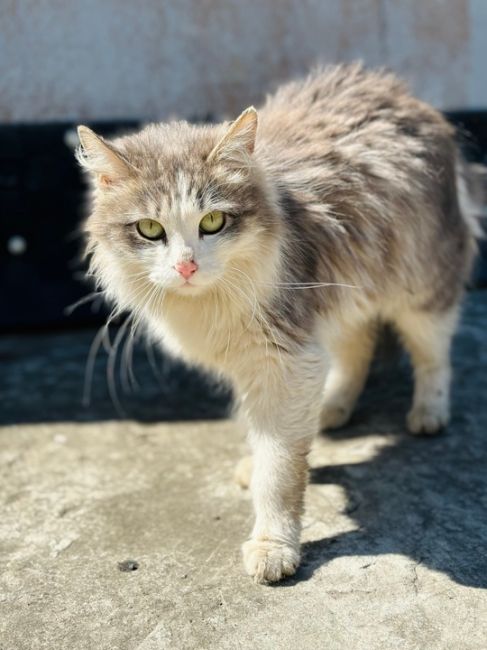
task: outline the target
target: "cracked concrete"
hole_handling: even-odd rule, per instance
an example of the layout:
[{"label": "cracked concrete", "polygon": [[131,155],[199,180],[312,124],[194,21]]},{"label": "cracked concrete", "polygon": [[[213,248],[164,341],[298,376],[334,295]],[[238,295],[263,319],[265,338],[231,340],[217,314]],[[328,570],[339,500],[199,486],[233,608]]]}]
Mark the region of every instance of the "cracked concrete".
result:
[{"label": "cracked concrete", "polygon": [[302,566],[295,578],[274,587],[256,586],[244,575],[238,549],[252,523],[250,497],[231,482],[235,463],[246,452],[243,432],[225,416],[229,394],[201,384],[200,378],[165,360],[159,360],[157,382],[140,350],[135,363],[140,391],[123,401],[127,414],[117,419],[105,385],[103,357],[95,366],[92,406],[85,410],[80,404],[83,365],[92,332],[0,338],[1,376],[0,477],[1,520],[0,641],[1,650],[109,650],[280,648],[343,650],[484,650],[487,645],[487,472],[486,408],[487,382],[487,291],[470,295],[454,352],[456,373],[452,423],[445,434],[431,439],[415,439],[405,434],[403,422],[412,388],[406,363],[375,369],[353,422],[346,429],[318,437],[311,456],[312,467],[304,521]]}]

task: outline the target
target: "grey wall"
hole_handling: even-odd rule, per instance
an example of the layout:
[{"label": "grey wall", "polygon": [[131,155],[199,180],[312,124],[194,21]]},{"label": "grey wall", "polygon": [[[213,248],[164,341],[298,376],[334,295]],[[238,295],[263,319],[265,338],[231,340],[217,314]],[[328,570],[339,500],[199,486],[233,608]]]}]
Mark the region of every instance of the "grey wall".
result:
[{"label": "grey wall", "polygon": [[273,82],[304,72],[317,60],[329,62],[362,58],[371,65],[386,64],[406,77],[419,95],[442,108],[487,106],[487,0],[141,0],[0,0],[0,121],[11,122],[68,119],[82,120],[131,117],[151,119],[175,114],[190,117],[212,112],[234,114],[250,103],[258,102]]}]

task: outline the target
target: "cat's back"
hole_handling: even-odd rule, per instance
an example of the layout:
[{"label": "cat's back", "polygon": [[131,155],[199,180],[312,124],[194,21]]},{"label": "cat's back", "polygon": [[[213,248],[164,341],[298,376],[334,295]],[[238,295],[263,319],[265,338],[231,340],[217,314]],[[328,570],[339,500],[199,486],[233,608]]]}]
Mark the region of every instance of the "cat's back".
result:
[{"label": "cat's back", "polygon": [[331,66],[316,70],[304,79],[285,84],[269,97],[259,113],[259,135],[257,145],[263,153],[278,149],[290,152],[296,161],[304,154],[312,157],[341,146],[346,147],[352,145],[356,148],[378,149],[384,153],[384,142],[407,139],[410,146],[412,140],[420,142],[450,139],[454,130],[437,110],[412,96],[405,84],[391,73],[383,70],[367,70],[360,64]]},{"label": "cat's back", "polygon": [[[267,173],[278,189],[286,226],[290,232],[294,247],[301,247],[300,258],[317,260],[315,274],[300,281],[327,281],[333,277],[361,286],[368,286],[379,295],[384,294],[384,269],[388,269],[387,281],[392,295],[412,291],[423,296],[425,304],[449,285],[456,291],[468,273],[475,248],[473,231],[462,214],[456,191],[459,151],[454,138],[454,129],[437,110],[412,96],[405,85],[392,74],[384,71],[370,71],[357,64],[338,66],[316,71],[303,80],[286,84],[270,97],[260,111],[256,151]],[[429,282],[426,293],[423,287],[426,276]]]}]

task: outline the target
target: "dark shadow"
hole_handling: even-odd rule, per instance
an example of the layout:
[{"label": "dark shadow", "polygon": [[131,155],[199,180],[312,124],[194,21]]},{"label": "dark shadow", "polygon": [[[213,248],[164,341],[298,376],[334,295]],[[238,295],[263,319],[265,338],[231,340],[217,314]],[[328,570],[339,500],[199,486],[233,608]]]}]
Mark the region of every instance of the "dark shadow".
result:
[{"label": "dark shadow", "polygon": [[383,449],[375,459],[361,464],[316,468],[312,473],[312,482],[322,484],[331,483],[340,485],[345,489],[349,502],[346,512],[357,523],[357,530],[332,538],[316,541],[305,545],[303,565],[297,579],[308,579],[317,567],[338,557],[363,555],[368,556],[393,553],[405,555],[431,569],[443,572],[459,584],[480,588],[487,588],[487,536],[486,513],[487,479],[486,471],[487,443],[482,439],[466,440],[456,434],[459,429],[468,435],[466,423],[458,428],[454,424],[445,436],[429,440],[401,437],[394,446]]},{"label": "dark shadow", "polygon": [[[231,404],[231,394],[228,388],[160,352],[153,346],[146,348],[144,341],[135,345],[131,367],[133,372],[126,371],[127,352],[121,342],[112,368],[109,354],[102,346],[97,354],[92,374],[88,379],[90,397],[89,404],[82,403],[85,390],[85,372],[91,344],[96,334],[95,329],[34,335],[5,335],[0,338],[0,425],[25,423],[71,421],[94,421],[120,419],[131,419],[148,422],[217,419],[228,416]],[[111,333],[112,345],[118,330],[113,326]]]},{"label": "dark shadow", "polygon": [[[348,427],[325,434],[335,440],[381,433],[393,435],[394,444],[382,448],[375,457],[363,463],[316,467],[311,472],[311,484],[339,484],[347,494],[346,514],[356,523],[356,531],[304,544],[302,566],[288,585],[310,578],[318,567],[338,557],[401,554],[436,571],[442,572],[461,585],[487,589],[487,410],[485,402],[487,395],[487,367],[482,361],[487,355],[487,347],[480,336],[460,337],[455,348],[457,372],[453,393],[453,418],[447,430],[436,437],[415,437],[405,433],[404,418],[409,405],[412,385],[408,366],[402,362],[399,372],[390,369],[372,376],[354,419]],[[364,564],[364,570],[368,567],[369,559]]]}]

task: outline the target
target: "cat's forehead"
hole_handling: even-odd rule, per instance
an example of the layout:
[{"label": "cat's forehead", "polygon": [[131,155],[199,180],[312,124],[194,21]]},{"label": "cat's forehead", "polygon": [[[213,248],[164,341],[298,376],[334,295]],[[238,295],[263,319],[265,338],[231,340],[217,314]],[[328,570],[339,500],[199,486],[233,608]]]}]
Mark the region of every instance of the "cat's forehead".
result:
[{"label": "cat's forehead", "polygon": [[188,164],[183,160],[172,161],[172,167],[164,165],[164,158],[159,158],[155,167],[148,173],[139,177],[134,194],[129,198],[130,202],[145,213],[158,217],[162,216],[166,219],[183,220],[201,218],[202,214],[216,209],[233,213],[239,211],[242,202],[238,188],[232,189],[224,179],[214,175],[210,169],[205,169],[203,165]]},{"label": "cat's forehead", "polygon": [[214,175],[212,171],[201,166],[185,164],[175,160],[170,168],[164,164],[164,160],[159,158],[157,172],[142,178],[141,189],[145,196],[153,205],[168,211],[173,211],[182,215],[216,208],[229,210],[235,208],[235,202],[238,198],[238,191],[232,191],[224,179]]},{"label": "cat's forehead", "polygon": [[153,125],[136,134],[128,137],[121,142],[123,152],[138,171],[142,179],[146,181],[156,180],[172,188],[179,188],[182,194],[186,194],[193,191],[198,186],[204,185],[212,175],[214,170],[207,160],[210,153],[218,137],[218,132],[215,128],[199,127],[183,123],[177,123],[173,125]]},{"label": "cat's forehead", "polygon": [[221,136],[222,130],[221,126],[193,125],[183,122],[150,125],[138,133],[129,136],[120,141],[121,147],[127,157],[133,162],[134,166],[147,174],[163,174],[174,183],[182,174],[193,177],[209,172],[208,156]]},{"label": "cat's forehead", "polygon": [[183,215],[215,209],[234,211],[249,202],[249,188],[238,171],[209,161],[208,156],[225,132],[225,126],[197,126],[184,123],[151,125],[138,133],[127,137],[117,143],[127,158],[139,172],[139,198],[143,198],[152,208]]},{"label": "cat's forehead", "polygon": [[152,200],[156,201],[157,207],[167,213],[184,217],[197,212],[202,212],[211,207],[211,201],[216,199],[215,193],[211,189],[211,183],[201,175],[187,168],[180,167],[171,174],[163,174],[152,181],[148,180],[148,187]]}]

